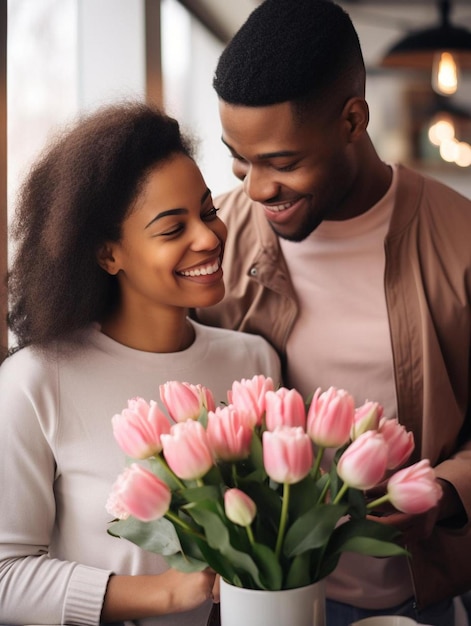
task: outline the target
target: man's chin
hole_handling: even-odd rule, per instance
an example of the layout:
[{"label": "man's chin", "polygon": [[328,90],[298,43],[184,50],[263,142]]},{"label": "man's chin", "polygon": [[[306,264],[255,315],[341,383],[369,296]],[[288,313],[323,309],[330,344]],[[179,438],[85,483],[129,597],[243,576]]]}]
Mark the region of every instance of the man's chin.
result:
[{"label": "man's chin", "polygon": [[293,229],[293,227],[287,224],[282,226],[273,223],[267,220],[274,233],[279,237],[288,241],[296,242],[300,242],[304,240],[318,227],[322,220],[320,220],[301,225],[298,229]]}]

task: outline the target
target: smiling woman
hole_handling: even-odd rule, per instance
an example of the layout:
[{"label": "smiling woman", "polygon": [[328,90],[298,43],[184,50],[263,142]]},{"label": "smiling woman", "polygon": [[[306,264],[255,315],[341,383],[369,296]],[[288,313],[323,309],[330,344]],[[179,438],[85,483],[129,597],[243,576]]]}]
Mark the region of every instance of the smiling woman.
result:
[{"label": "smiling woman", "polygon": [[0,545],[0,622],[87,625],[145,619],[145,625],[206,625],[213,595],[214,571],[184,573],[169,569],[164,559],[127,542],[117,542],[105,532],[111,519],[105,508],[108,492],[126,459],[113,438],[111,419],[130,397],[153,398],[160,384],[176,379],[211,387],[217,401],[225,399],[233,380],[264,374],[279,383],[279,362],[272,347],[258,336],[202,326],[187,319],[188,307],[207,307],[220,301],[225,293],[221,264],[227,230],[219,218],[209,190],[176,121],[140,102],[106,107],[78,121],[47,148],[24,183],[12,227],[18,244],[9,280],[10,298],[9,323],[19,343],[0,368],[0,455],[4,469],[12,477],[1,492]]},{"label": "smiling woman", "polygon": [[191,325],[182,324],[183,336],[174,330],[170,333],[159,321],[165,315],[167,319],[174,318],[178,327],[186,317],[186,310],[190,307],[209,306],[220,301],[224,294],[221,265],[223,245],[226,237],[225,225],[218,218],[210,193],[197,166],[191,158],[184,154],[177,154],[164,163],[152,169],[147,176],[133,209],[122,224],[121,240],[104,242],[98,254],[98,262],[104,270],[118,279],[120,294],[120,306],[101,324],[103,332],[124,344],[158,352],[174,352],[188,347],[194,339]]}]

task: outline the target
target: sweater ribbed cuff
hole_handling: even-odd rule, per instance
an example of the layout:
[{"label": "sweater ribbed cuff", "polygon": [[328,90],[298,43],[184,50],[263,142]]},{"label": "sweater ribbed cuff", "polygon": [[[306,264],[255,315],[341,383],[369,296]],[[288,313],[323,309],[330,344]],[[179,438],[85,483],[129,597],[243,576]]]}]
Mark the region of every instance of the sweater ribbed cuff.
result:
[{"label": "sweater ribbed cuff", "polygon": [[99,626],[101,613],[105,594],[109,578],[112,572],[81,565],[77,565],[74,570],[70,579],[66,596],[62,619],[62,624],[74,626]]}]

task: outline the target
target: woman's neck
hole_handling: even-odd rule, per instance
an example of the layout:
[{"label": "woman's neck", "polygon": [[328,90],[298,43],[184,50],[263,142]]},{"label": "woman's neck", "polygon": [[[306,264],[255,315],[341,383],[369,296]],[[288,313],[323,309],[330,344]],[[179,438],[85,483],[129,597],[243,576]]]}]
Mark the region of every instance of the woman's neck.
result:
[{"label": "woman's neck", "polygon": [[142,351],[160,353],[170,353],[177,352],[187,349],[193,342],[195,337],[194,328],[188,319],[186,309],[178,312],[172,311],[167,314],[159,314],[158,319],[152,316],[140,315],[138,318],[126,315],[123,311],[119,311],[106,318],[101,325],[101,332],[118,342],[128,347]]}]

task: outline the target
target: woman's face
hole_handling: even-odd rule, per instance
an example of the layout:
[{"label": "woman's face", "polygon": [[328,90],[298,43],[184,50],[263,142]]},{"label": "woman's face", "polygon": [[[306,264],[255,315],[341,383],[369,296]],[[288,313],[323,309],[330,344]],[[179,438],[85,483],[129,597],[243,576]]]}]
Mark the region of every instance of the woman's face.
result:
[{"label": "woman's face", "polygon": [[145,315],[184,308],[209,306],[221,300],[224,294],[223,274],[221,267],[224,243],[226,238],[226,227],[218,217],[212,198],[199,169],[192,159],[182,154],[177,154],[169,160],[151,170],[131,211],[122,224],[122,240],[107,245],[107,271],[117,276],[121,293],[121,305]]}]

